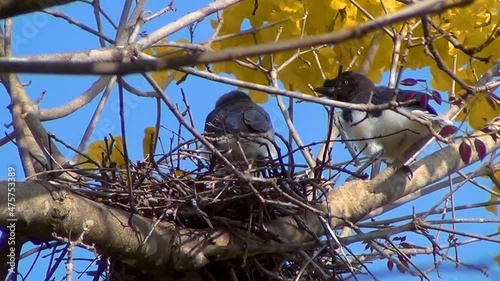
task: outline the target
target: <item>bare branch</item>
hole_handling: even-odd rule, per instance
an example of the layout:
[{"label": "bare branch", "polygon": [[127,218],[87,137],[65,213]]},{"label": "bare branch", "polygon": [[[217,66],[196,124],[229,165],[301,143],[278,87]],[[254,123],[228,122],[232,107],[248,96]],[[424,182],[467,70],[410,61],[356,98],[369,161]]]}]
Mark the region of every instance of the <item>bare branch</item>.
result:
[{"label": "bare branch", "polygon": [[3,19],[44,9],[56,6],[59,6],[74,2],[78,2],[75,0],[0,0],[0,19]]}]

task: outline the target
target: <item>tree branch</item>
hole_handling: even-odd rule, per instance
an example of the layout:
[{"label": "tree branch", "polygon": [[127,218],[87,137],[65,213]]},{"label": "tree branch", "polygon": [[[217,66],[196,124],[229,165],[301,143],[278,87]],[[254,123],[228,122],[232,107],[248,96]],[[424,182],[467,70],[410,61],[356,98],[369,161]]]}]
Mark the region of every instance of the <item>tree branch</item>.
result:
[{"label": "tree branch", "polygon": [[[54,239],[54,235],[58,237],[68,237],[73,240],[81,236],[85,228],[89,228],[83,236],[83,242],[88,245],[95,245],[96,249],[107,256],[115,258],[135,267],[151,273],[171,274],[173,270],[191,270],[199,268],[213,261],[238,257],[242,257],[246,251],[249,256],[264,253],[283,252],[304,248],[304,244],[282,244],[253,237],[247,240],[247,231],[236,230],[230,233],[226,231],[216,229],[207,231],[182,228],[167,222],[161,222],[156,224],[151,220],[116,209],[101,204],[82,197],[72,192],[67,188],[40,181],[16,182],[16,233],[47,241]],[[5,228],[8,224],[8,219],[12,219],[7,208],[7,200],[0,200],[0,226]],[[7,181],[0,181],[0,198],[7,198]],[[247,250],[245,246],[246,241],[250,241]]]},{"label": "tree branch", "polygon": [[11,17],[36,11],[56,6],[59,6],[74,2],[77,0],[0,0],[0,19],[5,19]]}]

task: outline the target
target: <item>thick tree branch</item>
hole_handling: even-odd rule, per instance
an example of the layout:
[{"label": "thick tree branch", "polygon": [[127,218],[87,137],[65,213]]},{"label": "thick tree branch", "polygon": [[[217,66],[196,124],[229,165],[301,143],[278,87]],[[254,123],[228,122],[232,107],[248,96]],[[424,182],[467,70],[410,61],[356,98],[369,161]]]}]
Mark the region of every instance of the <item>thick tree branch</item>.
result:
[{"label": "thick tree branch", "polygon": [[0,0],[0,19],[3,19],[44,9],[56,6],[64,5],[72,2],[76,2],[76,0]]},{"label": "thick tree branch", "polygon": [[[248,240],[246,231],[236,230],[230,233],[222,230],[193,230],[179,227],[167,222],[161,222],[156,224],[151,220],[119,210],[108,207],[100,203],[94,202],[75,194],[66,188],[56,186],[47,182],[34,181],[30,182],[17,182],[15,191],[16,205],[15,215],[16,221],[16,233],[47,241],[56,237],[69,237],[74,240],[82,235],[84,228],[88,229],[83,235],[83,242],[89,245],[95,245],[96,249],[107,256],[115,258],[142,270],[152,273],[171,274],[173,270],[191,270],[202,267],[212,261],[240,257],[246,253],[250,256],[262,253],[282,252],[300,249],[305,247],[303,243],[295,244],[282,244],[253,237]],[[7,204],[7,200],[0,200],[0,224],[2,228],[9,224],[7,220],[11,218]],[[7,181],[0,181],[0,198],[7,198]],[[245,241],[250,241],[247,249],[245,249]]]}]

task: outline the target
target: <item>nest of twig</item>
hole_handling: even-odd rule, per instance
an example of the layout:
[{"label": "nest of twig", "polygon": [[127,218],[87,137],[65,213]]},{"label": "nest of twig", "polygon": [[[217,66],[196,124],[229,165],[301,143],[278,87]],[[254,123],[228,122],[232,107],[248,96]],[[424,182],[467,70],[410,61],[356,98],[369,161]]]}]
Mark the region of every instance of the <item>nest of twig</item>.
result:
[{"label": "nest of twig", "polygon": [[[324,200],[328,184],[339,171],[326,165],[318,165],[319,169],[312,171],[294,164],[294,155],[299,151],[290,151],[281,154],[280,159],[262,164],[234,163],[240,174],[236,174],[223,164],[215,164],[200,157],[200,149],[196,142],[191,141],[179,146],[168,153],[134,163],[129,162],[129,167],[118,167],[110,161],[110,155],[103,155],[102,167],[96,170],[79,190],[88,198],[107,205],[146,217],[165,221],[193,229],[219,228],[232,229],[241,229],[256,235],[281,242],[278,237],[267,232],[265,223],[284,216],[299,216],[307,210],[314,210],[313,205]],[[226,277],[215,277],[224,272],[239,275],[238,280],[262,280],[263,277],[284,280],[301,276],[301,280],[341,280],[340,274],[353,267],[344,266],[346,260],[338,255],[335,248],[325,242],[325,237],[314,237],[317,247],[299,252],[257,256],[214,263],[208,268],[216,280],[224,280]],[[329,174],[330,178],[322,178],[323,174]],[[90,177],[87,170],[85,177]]]}]

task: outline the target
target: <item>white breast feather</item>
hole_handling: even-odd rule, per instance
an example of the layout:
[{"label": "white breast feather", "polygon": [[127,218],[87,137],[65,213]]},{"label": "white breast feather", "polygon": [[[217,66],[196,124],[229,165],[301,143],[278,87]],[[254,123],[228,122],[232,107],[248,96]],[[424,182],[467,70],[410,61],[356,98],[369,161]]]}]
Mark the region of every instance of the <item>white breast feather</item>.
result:
[{"label": "white breast feather", "polygon": [[[342,127],[350,139],[360,140],[355,142],[358,151],[362,150],[365,155],[371,156],[383,149],[384,153],[381,158],[391,163],[412,145],[430,133],[427,127],[404,116],[392,110],[384,110],[380,117],[366,117],[366,112],[358,111],[352,111],[353,122],[349,123],[340,118]],[[436,116],[432,114],[418,110],[414,112],[407,108],[400,108],[399,110],[409,114],[429,119]]]}]

